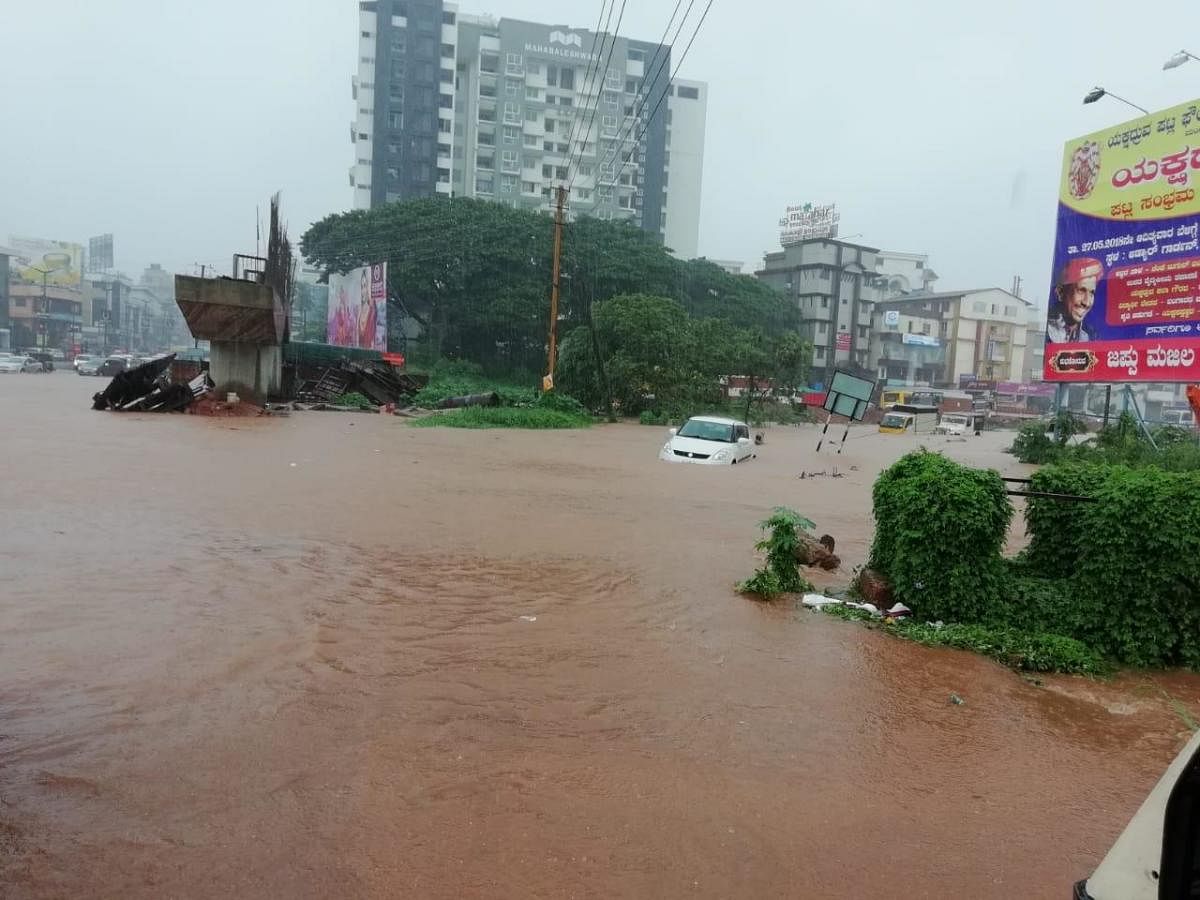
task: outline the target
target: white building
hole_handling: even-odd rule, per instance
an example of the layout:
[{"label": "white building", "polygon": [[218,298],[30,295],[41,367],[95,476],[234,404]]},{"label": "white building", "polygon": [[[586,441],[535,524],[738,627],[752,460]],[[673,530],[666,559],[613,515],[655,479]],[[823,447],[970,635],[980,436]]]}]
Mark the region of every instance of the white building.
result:
[{"label": "white building", "polygon": [[601,38],[587,30],[515,20],[463,15],[446,0],[366,0],[360,3],[359,73],[352,81],[356,112],[351,134],[357,155],[350,173],[355,208],[435,194],[482,198],[530,209],[549,210],[557,187],[570,185],[570,214],[629,220],[658,237],[680,257],[696,256],[707,88],[700,82],[667,83],[672,66],[670,47],[621,37],[604,41],[604,54],[598,53]]}]

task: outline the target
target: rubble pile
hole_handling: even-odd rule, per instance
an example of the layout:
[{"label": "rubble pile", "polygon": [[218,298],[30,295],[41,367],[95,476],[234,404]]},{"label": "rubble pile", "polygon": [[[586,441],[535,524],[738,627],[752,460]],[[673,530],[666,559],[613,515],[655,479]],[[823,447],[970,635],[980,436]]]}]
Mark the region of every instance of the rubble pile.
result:
[{"label": "rubble pile", "polygon": [[186,383],[172,383],[167,373],[176,357],[171,354],[117,374],[105,389],[93,395],[93,410],[176,412],[185,410],[199,397],[211,390],[212,385],[205,373],[201,373]]},{"label": "rubble pile", "polygon": [[356,393],[362,394],[379,406],[403,404],[428,384],[428,375],[415,375],[399,372],[391,364],[378,360],[354,361],[346,360],[336,365],[313,368],[297,366],[294,375],[297,384],[296,399],[303,403],[330,403],[347,394]]}]

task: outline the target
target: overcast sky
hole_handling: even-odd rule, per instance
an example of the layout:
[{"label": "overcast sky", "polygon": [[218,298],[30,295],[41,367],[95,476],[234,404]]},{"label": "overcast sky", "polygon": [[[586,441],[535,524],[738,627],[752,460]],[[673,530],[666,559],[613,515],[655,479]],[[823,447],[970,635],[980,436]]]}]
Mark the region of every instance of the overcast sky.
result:
[{"label": "overcast sky", "polygon": [[[1164,73],[1160,64],[1182,44],[1200,55],[1200,2],[1169,0],[1141,7],[1111,0],[991,4],[866,2],[818,3],[789,0],[717,0],[679,75],[710,83],[700,242],[701,254],[760,266],[762,253],[777,246],[777,220],[787,204],[837,201],[844,234],[878,247],[929,253],[942,289],[1010,285],[1014,273],[1025,278],[1025,296],[1043,304],[1049,278],[1058,167],[1065,140],[1138,115],[1112,99],[1081,106],[1082,95],[1097,83],[1151,110],[1200,97],[1200,61]],[[158,0],[63,0],[52,11],[32,0],[5,0],[0,71],[5,126],[0,134],[0,244],[12,233],[80,242],[113,231],[118,268],[134,274],[153,261],[179,272],[205,262],[227,272],[232,252],[254,250],[255,207],[280,188],[291,232],[297,239],[308,223],[351,204],[350,78],[357,68],[357,1],[211,0],[183,4]],[[588,28],[594,27],[600,0],[467,0],[461,10]],[[670,0],[630,0],[620,33],[644,39],[659,38],[674,5]]]}]

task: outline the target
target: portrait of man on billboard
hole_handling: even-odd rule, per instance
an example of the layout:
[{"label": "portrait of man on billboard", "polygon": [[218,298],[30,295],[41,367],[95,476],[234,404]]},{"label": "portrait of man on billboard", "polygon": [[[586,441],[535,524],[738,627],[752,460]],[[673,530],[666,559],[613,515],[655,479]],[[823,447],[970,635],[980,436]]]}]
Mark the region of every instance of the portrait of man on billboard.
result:
[{"label": "portrait of man on billboard", "polygon": [[1054,290],[1055,299],[1050,305],[1047,323],[1047,343],[1077,343],[1091,340],[1093,336],[1085,324],[1086,317],[1094,305],[1098,284],[1103,275],[1103,266],[1098,259],[1084,257],[1068,261],[1059,274]]}]

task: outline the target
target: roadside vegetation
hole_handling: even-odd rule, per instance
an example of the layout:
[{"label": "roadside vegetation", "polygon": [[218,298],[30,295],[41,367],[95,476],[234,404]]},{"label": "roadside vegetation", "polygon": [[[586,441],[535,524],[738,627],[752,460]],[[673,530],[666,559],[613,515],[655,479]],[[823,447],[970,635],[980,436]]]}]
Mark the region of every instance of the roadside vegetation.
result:
[{"label": "roadside vegetation", "polygon": [[[926,644],[971,649],[1020,669],[1100,674],[1117,665],[1141,667],[1183,666],[1200,670],[1200,472],[1075,460],[1045,466],[1031,477],[1033,492],[1088,498],[1082,501],[1029,498],[1024,515],[1030,540],[1027,549],[1012,559],[1002,554],[1014,510],[998,473],[961,466],[939,454],[923,450],[907,454],[880,475],[872,492],[876,528],[867,567],[870,578],[861,576],[855,585],[868,594],[886,584],[888,604],[899,602],[912,612],[904,621],[886,622],[870,617],[890,633]],[[770,535],[758,545],[768,563],[738,589],[765,597],[810,589],[783,557],[809,523],[790,511],[780,509],[762,525]],[[869,618],[869,613],[834,605],[822,609],[845,618]]]},{"label": "roadside vegetation", "polygon": [[531,406],[527,407],[473,407],[444,411],[412,420],[410,424],[414,427],[445,427],[479,429],[511,428],[530,429],[563,429],[584,428],[593,424],[591,416],[574,414],[552,409]]},{"label": "roadside vegetation", "polygon": [[1084,441],[1072,440],[1087,432],[1082,422],[1068,413],[1062,413],[1050,423],[1043,421],[1030,422],[1022,426],[1009,451],[1022,463],[1041,465],[1055,463],[1079,462],[1103,465],[1123,465],[1135,468],[1153,467],[1175,472],[1200,471],[1200,446],[1192,429],[1166,425],[1151,429],[1153,443],[1146,439],[1134,417],[1124,412],[1109,427],[1101,429],[1093,438]]},{"label": "roadside vegetation", "polygon": [[800,545],[801,533],[809,531],[814,527],[814,523],[793,510],[779,506],[760,526],[766,536],[755,545],[757,550],[765,555],[765,562],[751,577],[737,586],[738,592],[754,595],[767,600],[786,593],[796,593],[813,590],[813,586],[800,573],[796,552]]},{"label": "roadside vegetation", "polygon": [[[772,404],[773,385],[800,388],[807,382],[812,347],[799,337],[799,310],[786,297],[751,276],[731,274],[709,260],[677,260],[652,236],[631,224],[580,217],[563,233],[557,390],[579,399],[591,413],[678,422],[697,413],[726,412],[754,423],[791,420],[796,414],[784,404]],[[410,367],[434,376],[416,402],[430,408],[448,396],[496,391],[506,406],[528,401],[545,368],[548,324],[545,310],[551,274],[552,220],[539,213],[471,199],[425,198],[328,216],[308,229],[300,243],[305,258],[322,269],[339,272],[383,260],[374,248],[387,247],[390,344],[406,347]],[[746,376],[750,386],[744,397],[727,402],[723,376]],[[405,326],[422,335],[415,345],[406,341]]]}]

